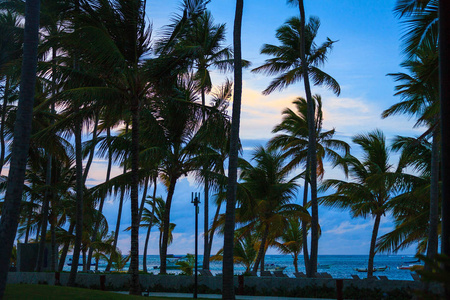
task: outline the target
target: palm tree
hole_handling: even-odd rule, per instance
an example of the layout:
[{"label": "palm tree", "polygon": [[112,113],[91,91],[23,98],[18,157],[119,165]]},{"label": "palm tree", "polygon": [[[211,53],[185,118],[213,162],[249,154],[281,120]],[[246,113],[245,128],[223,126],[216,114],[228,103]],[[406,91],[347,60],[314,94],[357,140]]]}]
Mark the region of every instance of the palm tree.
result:
[{"label": "palm tree", "polygon": [[0,40],[0,81],[4,82],[4,84],[0,89],[3,93],[1,110],[0,131],[0,175],[5,161],[6,147],[6,140],[8,137],[6,130],[6,119],[11,108],[9,104],[16,100],[17,100],[17,80],[10,74],[12,67],[14,61],[20,58],[22,53],[23,35],[23,29],[19,27],[20,20],[18,16],[10,11],[0,13],[0,29],[2,33]]},{"label": "palm tree", "polygon": [[289,171],[285,170],[284,157],[280,152],[276,152],[272,150],[267,150],[262,147],[259,147],[254,150],[253,159],[257,163],[254,167],[248,162],[241,160],[240,165],[241,174],[239,178],[243,181],[241,185],[247,194],[240,200],[241,205],[237,210],[237,219],[239,223],[243,223],[246,231],[250,231],[257,230],[261,236],[261,242],[255,263],[253,267],[253,272],[256,273],[261,262],[265,254],[269,240],[269,234],[272,240],[281,235],[289,225],[288,219],[295,217],[309,220],[309,215],[307,211],[299,205],[290,203],[298,186],[295,182],[298,176],[288,180]]},{"label": "palm tree", "polygon": [[[131,245],[131,257],[130,270],[132,277],[130,288],[130,294],[139,294],[138,251],[139,209],[138,189],[139,179],[138,175],[139,159],[139,118],[141,106],[148,94],[150,85],[143,68],[143,58],[149,49],[150,32],[145,23],[143,2],[138,0],[130,1],[117,0],[110,2],[101,1],[95,2],[92,6],[84,5],[78,29],[72,38],[73,47],[83,53],[83,59],[80,63],[86,62],[86,69],[95,67],[98,76],[93,81],[96,85],[89,84],[81,89],[66,91],[67,95],[80,100],[89,95],[90,100],[96,100],[96,106],[100,107],[108,102],[116,111],[118,107],[131,112],[132,120],[131,141],[131,208],[132,222]],[[82,37],[83,42],[77,42]],[[97,78],[103,78],[100,82]],[[84,42],[88,39],[89,43]]]},{"label": "palm tree", "polygon": [[29,145],[31,130],[31,125],[34,96],[36,77],[38,34],[39,27],[40,1],[34,0],[27,0],[26,5],[25,25],[24,38],[24,50],[22,66],[21,81],[18,110],[14,133],[14,139],[11,153],[12,155],[8,180],[8,187],[5,196],[5,203],[2,210],[2,216],[0,222],[0,239],[2,242],[0,246],[0,297],[2,297],[5,289],[11,254],[18,224],[24,179]]},{"label": "palm tree", "polygon": [[[421,138],[425,138],[431,135],[432,145],[430,186],[430,198],[429,225],[427,257],[431,259],[437,254],[438,250],[439,195],[439,169],[440,153],[439,149],[440,137],[439,100],[438,58],[437,45],[433,44],[426,44],[415,50],[415,55],[402,63],[402,67],[406,68],[410,74],[402,73],[391,74],[400,84],[396,87],[397,95],[401,96],[402,101],[392,106],[382,113],[384,118],[394,114],[402,113],[418,117],[416,125],[425,124],[429,129],[423,134]],[[426,269],[430,266],[427,264]]]},{"label": "palm tree", "polygon": [[[282,112],[283,118],[281,123],[275,126],[272,132],[278,134],[269,141],[269,148],[278,148],[284,151],[284,156],[292,159],[286,166],[290,171],[305,163],[307,169],[308,136],[307,109],[307,101],[303,98],[297,98],[293,103],[296,107],[296,111],[287,108]],[[317,174],[320,181],[323,177],[324,173],[324,159],[328,159],[335,162],[341,158],[341,154],[334,149],[344,151],[346,155],[349,150],[349,145],[342,141],[333,139],[335,131],[334,129],[327,131],[322,131],[322,123],[323,119],[322,108],[322,103],[320,95],[314,95],[313,98],[315,103],[315,127],[317,146]],[[309,261],[307,239],[303,239],[303,250],[306,270],[309,270]],[[306,173],[303,200],[303,206],[307,207],[308,181],[308,177]],[[302,221],[302,232],[303,236],[307,237],[307,224]]]},{"label": "palm tree", "polygon": [[389,209],[392,196],[397,190],[397,184],[402,165],[395,171],[389,161],[389,156],[391,151],[387,146],[384,134],[378,130],[364,134],[357,135],[351,140],[363,148],[363,160],[361,161],[349,154],[345,156],[340,164],[344,169],[346,176],[349,175],[354,180],[350,182],[333,179],[324,181],[320,191],[325,191],[332,188],[336,191],[330,195],[321,197],[319,203],[332,207],[338,207],[344,209],[349,209],[354,217],[361,216],[365,218],[369,215],[375,218],[370,246],[368,266],[368,278],[373,275],[373,262],[376,250],[375,248],[380,222],[382,217]]},{"label": "palm tree", "polygon": [[380,237],[377,242],[377,252],[396,252],[409,246],[417,244],[417,254],[426,252],[428,240],[430,239],[429,232],[430,198],[430,180],[431,168],[432,144],[425,140],[419,138],[401,137],[397,137],[392,145],[392,149],[396,151],[401,150],[401,154],[399,164],[412,170],[414,174],[401,174],[402,178],[400,186],[402,191],[390,200],[390,204],[395,226],[394,230]]},{"label": "palm tree", "polygon": [[[206,103],[206,94],[211,92],[212,86],[212,81],[210,75],[209,68],[214,67],[222,71],[226,71],[232,68],[232,53],[231,49],[222,45],[225,40],[225,24],[215,25],[213,17],[209,11],[205,11],[197,18],[193,21],[193,25],[187,33],[185,38],[180,43],[182,48],[190,54],[193,58],[195,71],[194,78],[198,82],[201,98],[203,110],[202,117],[202,122],[206,122],[206,113],[205,109]],[[209,181],[206,176],[204,179],[204,244],[203,269],[209,269],[209,256],[208,249],[210,249],[208,232],[209,230]],[[209,165],[205,165],[202,169],[207,169]]]},{"label": "palm tree", "polygon": [[[234,263],[244,265],[246,269],[244,274],[251,274],[251,269],[254,263],[258,253],[258,235],[251,233],[252,232],[242,235],[236,230],[236,237],[234,245]],[[217,254],[211,257],[211,261],[223,261],[223,249],[220,249]]]},{"label": "palm tree", "polygon": [[[288,20],[285,25],[279,28],[276,35],[278,40],[281,42],[281,46],[269,45],[264,45],[261,52],[275,57],[267,60],[265,64],[253,70],[255,72],[264,72],[270,75],[282,73],[281,75],[274,79],[270,84],[263,92],[263,94],[268,94],[278,89],[280,90],[295,82],[303,80],[305,88],[306,97],[308,106],[308,116],[314,116],[314,102],[312,96],[310,84],[311,79],[315,85],[324,85],[332,89],[333,93],[340,94],[340,87],[336,80],[318,68],[326,61],[327,54],[335,42],[329,39],[318,48],[314,41],[317,34],[320,23],[319,19],[314,17],[310,18],[309,23],[305,25],[305,14],[303,0],[289,0],[288,2],[298,4],[300,12],[300,18],[294,17]],[[307,174],[311,188],[311,207],[312,213],[311,236],[311,247],[310,266],[307,270],[308,277],[314,277],[317,270],[318,241],[319,237],[318,226],[317,179],[316,168],[317,164],[316,155],[316,143],[314,117],[308,118],[308,143]]]},{"label": "palm tree", "polygon": [[298,257],[302,251],[303,247],[303,237],[302,230],[300,230],[301,225],[298,218],[293,218],[288,220],[288,226],[281,236],[280,236],[279,240],[275,241],[274,245],[281,253],[286,254],[291,254],[293,258],[293,264],[296,272],[298,272]]},{"label": "palm tree", "polygon": [[244,0],[236,0],[236,7],[233,36],[234,68],[234,85],[232,117],[232,123],[231,127],[229,159],[227,196],[226,213],[226,218],[224,232],[224,246],[222,299],[233,300],[235,299],[233,278],[234,274],[234,268],[233,264],[234,260],[233,252],[234,244],[235,214],[237,179],[238,151],[239,147],[239,134],[242,92],[242,64],[241,41],[241,34],[243,7]]}]

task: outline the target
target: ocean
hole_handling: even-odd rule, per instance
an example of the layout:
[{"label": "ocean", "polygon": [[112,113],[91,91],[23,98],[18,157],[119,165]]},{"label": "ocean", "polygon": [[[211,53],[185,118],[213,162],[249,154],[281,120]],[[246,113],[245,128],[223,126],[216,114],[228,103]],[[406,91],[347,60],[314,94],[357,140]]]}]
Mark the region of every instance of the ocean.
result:
[{"label": "ocean", "polygon": [[[358,272],[354,268],[367,268],[368,255],[319,255],[318,260],[319,265],[318,272],[328,272],[335,278],[351,278],[352,273],[358,275],[362,278],[366,277],[366,273]],[[374,261],[374,267],[389,267],[384,271],[379,271],[374,273],[374,275],[383,275],[392,280],[413,280],[411,276],[411,271],[407,270],[401,270],[396,267],[403,265],[409,265],[413,261],[417,260],[413,255],[376,255]],[[275,264],[281,266],[286,266],[284,273],[291,277],[294,277],[293,273],[295,272],[292,255],[266,255],[265,264]],[[158,255],[147,255],[147,270],[156,274],[160,271],[153,268],[160,265]],[[213,274],[217,274],[222,272],[222,262],[211,262],[210,269]],[[300,255],[298,263],[300,273],[305,271],[303,257]],[[245,267],[241,265],[235,265],[235,274],[241,274],[245,271]],[[101,260],[99,264],[99,270],[102,271],[106,268],[106,262]],[[168,273],[179,274],[180,270],[168,270]],[[70,267],[66,263],[63,271],[70,271]],[[140,269],[142,269],[142,262],[143,256],[140,256]],[[200,254],[198,262],[202,263],[202,257]],[[330,268],[321,268],[321,265],[326,266]],[[79,267],[80,272],[83,267]],[[72,257],[68,256],[67,260]],[[128,265],[124,270],[128,269]]]}]

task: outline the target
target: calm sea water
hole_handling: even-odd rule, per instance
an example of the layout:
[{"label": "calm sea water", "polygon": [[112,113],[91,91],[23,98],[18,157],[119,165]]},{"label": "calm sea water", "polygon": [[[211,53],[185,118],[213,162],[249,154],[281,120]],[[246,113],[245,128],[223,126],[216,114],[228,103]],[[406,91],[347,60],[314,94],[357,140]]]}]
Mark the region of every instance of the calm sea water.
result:
[{"label": "calm sea water", "polygon": [[[351,278],[351,274],[357,274],[362,278],[367,274],[355,271],[355,268],[367,268],[368,255],[319,255],[318,259],[319,267],[318,272],[328,272],[335,278]],[[377,267],[389,266],[385,271],[375,272],[374,275],[382,275],[386,276],[390,279],[401,280],[412,280],[411,271],[407,270],[400,270],[396,268],[402,265],[409,265],[409,262],[417,260],[412,256],[390,255],[375,255],[374,266]],[[276,264],[282,266],[286,266],[284,273],[293,278],[295,270],[293,264],[293,258],[289,255],[266,255],[265,264]],[[147,267],[149,271],[157,274],[159,270],[153,268],[160,265],[159,256],[155,255],[147,255]],[[222,262],[211,262],[211,273],[217,274],[222,272]],[[235,274],[242,274],[245,270],[244,266],[239,265],[235,265]],[[299,271],[305,272],[303,257],[299,257]],[[104,270],[106,266],[106,261],[100,261],[99,266],[99,270]],[[168,273],[172,273],[176,274],[181,272],[178,270],[168,270]],[[321,269],[319,265],[329,265],[329,269]],[[71,267],[66,264],[63,270],[69,271]],[[140,268],[142,268],[142,260],[143,256],[140,256]],[[199,256],[199,262],[202,262],[202,256]],[[127,265],[124,270],[129,269]],[[81,267],[78,269],[81,271]]]}]

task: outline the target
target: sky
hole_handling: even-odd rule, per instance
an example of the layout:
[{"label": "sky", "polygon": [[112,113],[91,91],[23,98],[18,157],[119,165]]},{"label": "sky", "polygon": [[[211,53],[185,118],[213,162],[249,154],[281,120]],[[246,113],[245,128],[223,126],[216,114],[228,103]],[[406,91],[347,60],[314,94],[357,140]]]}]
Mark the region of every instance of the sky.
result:
[{"label": "sky", "polygon": [[[396,135],[417,136],[423,131],[419,128],[413,128],[415,122],[400,115],[381,120],[381,112],[400,100],[394,93],[395,82],[387,74],[402,71],[399,65],[402,61],[401,44],[402,26],[392,13],[395,0],[361,1],[305,0],[306,16],[318,16],[321,21],[317,43],[323,43],[327,37],[336,41],[323,70],[335,78],[341,86],[341,93],[338,98],[332,92],[320,87],[312,87],[312,93],[322,95],[324,119],[323,129],[336,129],[335,137],[351,143],[351,136],[380,128],[390,140]],[[271,77],[245,70],[243,76],[243,92],[240,136],[242,140],[245,158],[250,158],[253,147],[265,144],[272,136],[271,129],[281,121],[281,110],[291,106],[292,101],[299,96],[305,97],[302,82],[293,85],[280,92],[265,96],[261,93],[271,81]],[[268,57],[259,53],[264,43],[278,44],[274,33],[288,18],[298,15],[298,8],[286,4],[286,0],[245,0],[242,30],[242,54],[244,59],[251,61],[253,67],[261,66]],[[351,218],[349,212],[320,207],[319,216],[322,233],[319,243],[319,255],[345,254],[368,255],[373,219]],[[181,179],[177,184],[172,205],[171,222],[177,224],[174,233],[174,241],[167,253],[182,254],[194,253],[194,207],[190,202],[191,192],[202,191],[190,176]],[[180,0],[147,0],[147,18],[153,25],[153,38],[160,36],[162,26],[167,25],[174,13],[179,13]],[[227,45],[232,45],[232,28],[234,19],[235,1],[225,0],[212,0],[208,7],[217,23],[225,23],[227,27]],[[129,199],[124,206],[118,245],[124,254],[130,250],[130,233],[121,231],[131,224]],[[95,159],[86,184],[92,186],[105,181],[107,161]],[[111,197],[104,206],[104,213],[109,222],[110,230],[114,230],[116,222],[118,199]],[[393,229],[393,222],[388,216],[382,219],[379,236]],[[224,82],[226,77],[232,78],[232,74],[223,74],[213,71],[213,85],[219,85]],[[149,254],[157,254],[158,235],[154,230],[151,235]],[[341,171],[327,166],[325,177],[344,179]],[[212,253],[216,253],[223,243],[223,237],[216,235]],[[146,233],[142,230],[140,234],[140,248],[141,254]],[[166,197],[165,188],[159,183],[157,194]],[[352,154],[357,156],[362,152],[352,143]],[[111,176],[119,175],[121,171],[116,165]],[[414,253],[415,248],[409,248],[400,253],[405,254]],[[300,203],[302,192],[300,188],[295,202]],[[200,238],[199,253],[203,253],[203,244]],[[201,209],[199,220],[203,220],[203,207],[200,203]],[[269,249],[268,254],[277,254],[276,249]],[[210,216],[214,215],[215,207],[210,207]],[[200,234],[204,224],[200,221]]]},{"label": "sky", "polygon": [[[393,14],[394,0],[358,1],[306,0],[305,5],[307,18],[317,16],[321,21],[317,43],[323,43],[327,37],[337,41],[323,69],[338,81],[342,90],[339,98],[322,87],[313,87],[313,93],[322,95],[324,116],[324,129],[336,129],[336,137],[350,143],[355,134],[381,129],[390,140],[396,135],[418,136],[422,129],[413,127],[414,121],[402,116],[380,119],[381,112],[401,99],[393,96],[395,83],[387,74],[401,71],[399,65],[402,61],[401,44],[402,27]],[[270,77],[245,70],[243,76],[243,92],[240,136],[242,140],[245,158],[250,158],[254,146],[263,145],[272,137],[271,129],[281,121],[281,110],[290,106],[295,97],[304,96],[303,83],[296,84],[280,92],[275,92],[266,97],[261,93],[271,81]],[[275,32],[288,18],[298,15],[298,8],[286,4],[285,0],[245,0],[242,29],[242,54],[244,59],[251,61],[253,67],[261,66],[268,57],[259,54],[264,43],[277,44]],[[322,235],[319,242],[319,254],[368,254],[373,223],[373,219],[351,218],[348,211],[332,210],[321,207],[319,213]],[[177,225],[174,231],[174,241],[167,253],[182,254],[194,252],[194,208],[190,201],[191,192],[202,191],[192,178],[188,177],[180,180],[176,187],[171,214],[171,221]],[[163,4],[156,0],[147,0],[147,18],[153,23],[153,37],[159,37],[162,26],[168,24],[174,13],[179,13],[180,0],[165,0]],[[235,2],[228,0],[212,0],[208,7],[217,23],[225,23],[227,27],[227,45],[232,46],[232,29],[234,18]],[[90,175],[91,184],[101,182],[105,176],[106,162],[98,161],[95,165],[95,174]],[[114,218],[117,214],[117,200],[109,202],[104,209],[112,229],[115,224]],[[393,229],[392,219],[387,217],[382,220],[379,235],[385,234]],[[221,85],[227,76],[232,79],[232,74],[223,74],[213,71],[213,85]],[[125,253],[129,248],[129,235],[121,232],[119,246]],[[341,171],[327,167],[325,178],[344,178]],[[157,233],[152,231],[149,254],[157,254]],[[130,225],[129,203],[126,203],[125,210],[122,229]],[[223,243],[223,237],[216,235],[212,253],[218,251]],[[166,196],[166,190],[159,184],[158,195]],[[352,153],[357,156],[360,150],[352,144]],[[302,189],[298,190],[297,204],[301,201]],[[143,249],[144,232],[141,232],[140,248]],[[409,248],[400,253],[414,253],[415,248]],[[269,249],[268,254],[277,254],[276,249]],[[210,217],[214,214],[215,207],[210,207]],[[200,238],[199,249],[202,254],[203,244]],[[202,203],[199,219],[203,220]],[[200,232],[204,226],[200,220]]]}]

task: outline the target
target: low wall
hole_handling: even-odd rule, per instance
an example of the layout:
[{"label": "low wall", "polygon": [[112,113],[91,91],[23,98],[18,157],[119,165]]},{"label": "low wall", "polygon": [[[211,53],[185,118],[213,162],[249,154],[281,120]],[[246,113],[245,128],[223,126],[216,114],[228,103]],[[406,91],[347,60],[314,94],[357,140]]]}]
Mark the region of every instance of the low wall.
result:
[{"label": "low wall", "polygon": [[[326,287],[332,289],[336,288],[336,279],[281,278],[271,277],[256,277],[250,276],[244,278],[244,287],[260,293],[275,291],[287,291],[317,286],[318,287]],[[194,282],[194,276],[170,275],[144,275],[140,274],[140,283],[144,290],[154,291],[156,289],[168,291],[186,291],[192,289]],[[360,280],[344,279],[343,284],[344,290],[353,287],[360,289],[377,289],[383,292],[388,292],[399,289],[412,290],[419,289],[423,286],[421,282],[413,281],[389,280],[370,280],[364,279]],[[40,273],[34,272],[10,272],[8,275],[8,284],[18,284],[22,283],[31,284],[44,284],[55,285],[55,273],[45,272]],[[107,290],[127,290],[129,286],[130,274],[104,274],[105,278],[105,286]],[[76,284],[81,287],[92,288],[100,288],[100,274],[82,273],[77,274]],[[198,276],[198,282],[199,286],[203,286],[212,291],[220,292],[222,285],[222,277],[212,277]],[[60,273],[60,282],[63,286],[67,284],[69,273]],[[235,285],[238,289],[238,278],[235,277]]]}]

